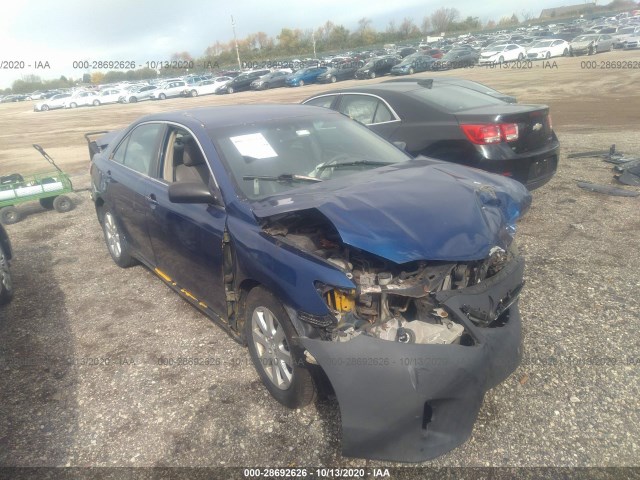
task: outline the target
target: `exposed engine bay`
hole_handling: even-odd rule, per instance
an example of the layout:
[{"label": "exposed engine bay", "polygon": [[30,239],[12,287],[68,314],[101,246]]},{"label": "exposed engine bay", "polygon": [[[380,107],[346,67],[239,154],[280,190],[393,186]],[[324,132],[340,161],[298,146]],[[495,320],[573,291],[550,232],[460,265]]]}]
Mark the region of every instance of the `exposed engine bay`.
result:
[{"label": "exposed engine bay", "polygon": [[306,210],[271,217],[262,225],[263,231],[283,242],[320,257],[344,272],[345,276],[355,284],[356,289],[344,290],[318,283],[315,287],[336,319],[326,330],[324,338],[338,342],[347,342],[359,335],[367,335],[399,343],[472,345],[473,341],[462,324],[456,322],[448,312],[435,298],[434,292],[462,289],[477,284],[499,272],[511,260],[513,253],[497,246],[493,247],[487,259],[461,263],[436,261],[417,261],[399,265],[383,258],[344,244],[332,223],[317,210]]}]

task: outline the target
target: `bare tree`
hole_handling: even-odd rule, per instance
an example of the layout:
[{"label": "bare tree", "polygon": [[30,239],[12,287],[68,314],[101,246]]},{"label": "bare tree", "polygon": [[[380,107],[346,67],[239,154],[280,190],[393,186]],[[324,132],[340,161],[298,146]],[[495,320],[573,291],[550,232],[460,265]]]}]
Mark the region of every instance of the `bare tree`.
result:
[{"label": "bare tree", "polygon": [[410,18],[405,17],[402,22],[398,30],[399,33],[402,39],[405,39],[419,35],[419,30]]},{"label": "bare tree", "polygon": [[428,16],[424,16],[421,25],[421,31],[424,35],[425,34],[429,33],[431,25],[431,22]]},{"label": "bare tree", "polygon": [[442,7],[434,12],[431,16],[431,24],[433,25],[433,29],[438,33],[447,31],[451,24],[459,17],[459,13],[457,9],[453,8],[448,8]]}]

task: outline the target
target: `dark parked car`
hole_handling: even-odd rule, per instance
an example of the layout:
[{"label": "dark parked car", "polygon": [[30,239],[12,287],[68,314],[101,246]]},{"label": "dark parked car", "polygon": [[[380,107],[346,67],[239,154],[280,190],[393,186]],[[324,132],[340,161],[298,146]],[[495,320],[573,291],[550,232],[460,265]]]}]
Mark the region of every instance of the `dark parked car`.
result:
[{"label": "dark parked car", "polygon": [[376,57],[371,59],[355,72],[355,78],[360,79],[364,79],[368,78],[372,79],[390,73],[391,69],[400,62],[399,58],[393,55],[385,55],[387,56]]},{"label": "dark parked car", "polygon": [[266,74],[252,81],[250,85],[251,89],[258,90],[263,90],[280,87],[284,87],[286,79],[289,73],[284,71],[275,71]]},{"label": "dark parked car", "polygon": [[445,70],[458,68],[462,68],[474,65],[477,63],[480,55],[478,51],[470,47],[460,48],[456,47],[449,51],[440,59],[435,62],[432,66],[432,70]]},{"label": "dark parked car", "polygon": [[518,307],[524,263],[512,245],[517,220],[529,207],[531,196],[522,185],[507,178],[435,159],[414,159],[358,123],[330,110],[300,105],[241,105],[158,113],[138,120],[115,136],[105,150],[94,155],[91,167],[92,197],[111,257],[122,268],[142,261],[168,285],[247,347],[259,376],[274,399],[291,408],[312,402],[319,384],[333,389],[340,405],[344,455],[403,461],[423,461],[451,450],[469,438],[485,392],[506,379],[520,361],[521,323]]},{"label": "dark parked car", "polygon": [[402,58],[404,58],[417,52],[417,49],[412,47],[404,47],[399,50],[398,50],[397,54]]},{"label": "dark parked car", "polygon": [[436,60],[430,56],[419,53],[416,53],[407,57],[400,63],[392,67],[390,73],[393,75],[411,75],[417,72],[421,72],[428,71]]},{"label": "dark parked car", "polygon": [[237,92],[249,90],[253,81],[266,74],[270,73],[270,70],[266,69],[262,70],[256,70],[242,73],[225,84],[220,86],[216,91],[217,94],[221,94],[225,93],[230,94]]},{"label": "dark parked car", "polygon": [[13,296],[13,287],[10,269],[10,264],[13,254],[11,244],[7,233],[4,227],[0,223],[0,305],[8,303]]},{"label": "dark parked car", "polygon": [[318,83],[333,83],[344,80],[354,79],[356,70],[364,63],[360,61],[352,61],[337,66],[328,68],[325,72],[320,74],[317,78]]},{"label": "dark parked car", "polygon": [[327,71],[328,67],[324,66],[310,66],[297,71],[289,75],[285,81],[286,85],[292,87],[296,87],[303,86],[307,84],[317,83],[318,77]]},{"label": "dark parked car", "polygon": [[544,105],[524,105],[507,102],[514,97],[500,98],[500,93],[469,80],[440,78],[424,80],[387,82],[369,86],[330,91],[307,99],[303,103],[326,107],[339,111],[365,124],[388,141],[406,143],[406,149],[412,156],[424,155],[476,167],[511,177],[523,183],[530,189],[537,188],[551,179],[557,168],[559,143],[552,127],[548,107]]}]

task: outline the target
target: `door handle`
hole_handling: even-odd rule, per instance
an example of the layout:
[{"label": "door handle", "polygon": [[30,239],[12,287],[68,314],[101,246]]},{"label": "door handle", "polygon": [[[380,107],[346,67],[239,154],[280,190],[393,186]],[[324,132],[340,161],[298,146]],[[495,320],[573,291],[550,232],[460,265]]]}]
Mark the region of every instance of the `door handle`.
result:
[{"label": "door handle", "polygon": [[147,201],[151,206],[153,208],[158,205],[158,202],[155,194],[152,193],[145,197]]}]

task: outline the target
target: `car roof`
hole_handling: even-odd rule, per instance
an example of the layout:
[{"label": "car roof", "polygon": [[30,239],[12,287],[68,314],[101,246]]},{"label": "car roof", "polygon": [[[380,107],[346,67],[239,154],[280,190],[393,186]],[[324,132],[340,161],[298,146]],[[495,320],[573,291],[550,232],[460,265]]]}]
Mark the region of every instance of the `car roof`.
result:
[{"label": "car roof", "polygon": [[241,124],[266,122],[272,120],[280,120],[295,117],[318,116],[336,113],[324,108],[306,105],[294,104],[252,104],[250,105],[233,105],[205,107],[159,113],[146,116],[140,119],[140,122],[157,120],[166,121],[173,121],[184,124],[195,123],[202,125],[207,129],[233,126]]}]

